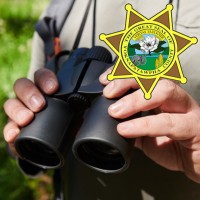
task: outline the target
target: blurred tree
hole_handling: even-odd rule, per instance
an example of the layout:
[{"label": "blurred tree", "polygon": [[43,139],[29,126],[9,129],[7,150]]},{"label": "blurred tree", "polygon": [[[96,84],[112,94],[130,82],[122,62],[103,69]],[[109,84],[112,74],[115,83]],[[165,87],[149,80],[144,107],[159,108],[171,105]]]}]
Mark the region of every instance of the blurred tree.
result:
[{"label": "blurred tree", "polygon": [[31,179],[23,175],[19,170],[14,159],[9,156],[8,155],[6,144],[3,138],[3,128],[7,120],[7,118],[3,111],[3,105],[7,98],[14,97],[12,86],[16,79],[21,77],[26,76],[29,64],[31,48],[31,42],[35,24],[39,16],[47,5],[48,1],[32,0],[1,0],[0,3],[0,72],[1,76],[0,81],[0,128],[1,132],[0,137],[0,199],[13,200],[20,200],[24,199],[35,200],[47,200],[52,198],[52,191],[51,176],[46,175],[38,179]]}]

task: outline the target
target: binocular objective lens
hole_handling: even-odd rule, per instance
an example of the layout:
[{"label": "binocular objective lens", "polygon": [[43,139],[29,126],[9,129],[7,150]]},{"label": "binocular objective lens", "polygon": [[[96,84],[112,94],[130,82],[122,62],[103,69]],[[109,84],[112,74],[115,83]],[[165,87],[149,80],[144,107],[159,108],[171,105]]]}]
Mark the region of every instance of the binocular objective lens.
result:
[{"label": "binocular objective lens", "polygon": [[92,141],[90,142],[84,142],[78,146],[77,151],[77,153],[80,159],[81,160],[89,166],[93,168],[98,169],[104,171],[112,171],[120,169],[124,166],[125,162],[125,161],[119,150],[106,143],[98,141]]},{"label": "binocular objective lens", "polygon": [[34,147],[35,148],[35,152],[39,153],[37,154],[41,153],[39,154],[44,154],[50,156],[52,156],[50,155],[55,153],[50,149],[50,148],[39,143],[34,141],[29,141],[29,144],[26,144],[28,149],[31,151],[31,149],[32,151]]},{"label": "binocular objective lens", "polygon": [[[91,148],[98,152],[106,155],[110,155],[114,156],[116,155],[117,157],[117,153],[119,156],[119,151],[115,148],[111,147],[111,146],[100,143],[95,144],[97,143],[93,144],[90,144],[90,148]],[[87,145],[85,148],[87,149]]]},{"label": "binocular objective lens", "polygon": [[55,167],[60,164],[60,160],[55,151],[48,146],[44,144],[39,141],[29,139],[27,140],[21,140],[18,144],[18,148],[20,152],[21,155],[28,161],[34,164],[41,166],[45,166],[46,168],[50,168]]}]

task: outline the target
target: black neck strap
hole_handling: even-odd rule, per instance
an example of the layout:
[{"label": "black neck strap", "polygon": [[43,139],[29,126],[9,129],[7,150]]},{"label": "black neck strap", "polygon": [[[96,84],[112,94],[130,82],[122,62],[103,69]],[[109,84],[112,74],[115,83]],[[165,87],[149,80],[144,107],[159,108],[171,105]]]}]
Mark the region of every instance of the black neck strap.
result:
[{"label": "black neck strap", "polygon": [[76,39],[72,48],[72,50],[73,50],[77,49],[82,35],[85,25],[85,23],[86,23],[89,11],[92,1],[93,0],[89,0],[89,3],[88,1],[87,7],[82,20],[78,33],[76,37]]}]

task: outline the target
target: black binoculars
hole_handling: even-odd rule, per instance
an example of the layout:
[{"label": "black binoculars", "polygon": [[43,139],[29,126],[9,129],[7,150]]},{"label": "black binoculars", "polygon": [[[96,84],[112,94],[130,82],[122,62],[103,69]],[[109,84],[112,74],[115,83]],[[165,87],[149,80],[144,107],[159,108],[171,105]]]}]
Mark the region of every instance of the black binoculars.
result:
[{"label": "black binoculars", "polygon": [[132,148],[130,144],[130,140],[125,139],[118,134],[116,127],[119,122],[108,115],[108,107],[116,101],[107,99],[102,95],[103,87],[99,81],[99,76],[113,64],[112,56],[108,50],[99,46],[95,46],[90,49],[86,48],[78,48],[71,54],[67,60],[63,62],[57,73],[57,76],[60,86],[59,90],[53,96],[45,96],[46,100],[46,107],[40,112],[35,114],[35,118],[28,126],[24,127],[15,142],[15,147],[19,155],[24,159],[33,164],[46,169],[62,167],[66,156],[71,147],[76,158],[91,168],[106,173],[115,173],[124,171],[129,165],[131,157],[130,154]]}]

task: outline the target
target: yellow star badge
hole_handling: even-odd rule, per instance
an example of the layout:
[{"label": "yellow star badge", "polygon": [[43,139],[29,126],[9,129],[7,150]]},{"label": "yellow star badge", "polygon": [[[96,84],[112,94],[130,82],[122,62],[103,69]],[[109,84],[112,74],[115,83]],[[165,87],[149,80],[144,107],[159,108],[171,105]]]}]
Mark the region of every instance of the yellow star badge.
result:
[{"label": "yellow star badge", "polygon": [[109,34],[101,34],[100,39],[104,41],[114,52],[118,58],[111,73],[108,76],[108,80],[120,79],[135,78],[143,92],[145,99],[150,99],[152,92],[161,77],[178,81],[185,84],[187,80],[183,73],[178,56],[190,46],[198,42],[196,38],[191,38],[178,32],[173,30],[172,13],[173,6],[169,3],[164,10],[149,19],[146,18],[135,10],[128,3],[125,7],[127,11],[125,29],[121,31]]}]

